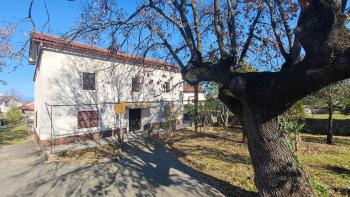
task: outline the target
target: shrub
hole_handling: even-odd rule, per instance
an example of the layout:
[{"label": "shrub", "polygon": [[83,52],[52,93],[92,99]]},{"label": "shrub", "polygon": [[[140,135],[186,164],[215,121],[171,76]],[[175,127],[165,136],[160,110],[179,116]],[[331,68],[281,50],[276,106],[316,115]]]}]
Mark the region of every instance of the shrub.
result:
[{"label": "shrub", "polygon": [[5,120],[7,124],[15,124],[19,122],[19,121],[23,119],[23,115],[21,110],[14,107],[12,107],[5,115]]}]

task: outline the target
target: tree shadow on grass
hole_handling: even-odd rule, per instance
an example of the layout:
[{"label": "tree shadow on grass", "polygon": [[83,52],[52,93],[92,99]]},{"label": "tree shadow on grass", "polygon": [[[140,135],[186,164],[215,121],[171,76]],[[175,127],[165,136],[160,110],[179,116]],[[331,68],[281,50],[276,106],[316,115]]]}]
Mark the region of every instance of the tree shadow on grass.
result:
[{"label": "tree shadow on grass", "polygon": [[348,169],[343,167],[328,165],[324,167],[324,168],[333,172],[334,173],[339,174],[343,174],[349,176],[350,176],[350,169]]},{"label": "tree shadow on grass", "polygon": [[350,188],[333,188],[334,190],[335,191],[339,193],[344,196],[350,196]]},{"label": "tree shadow on grass", "polygon": [[[323,136],[309,135],[307,136],[302,136],[302,141],[307,142],[317,143],[322,144],[326,144],[326,135]],[[339,138],[335,137],[333,140],[333,145],[350,145],[350,136],[349,139]]]},{"label": "tree shadow on grass", "polygon": [[179,158],[181,157],[185,157],[189,154],[193,156],[194,155],[202,156],[205,155],[205,157],[230,163],[238,163],[246,165],[252,165],[252,163],[250,157],[248,156],[237,153],[232,154],[227,151],[214,148],[210,148],[203,146],[199,146],[183,145],[186,150],[187,151],[184,151],[180,150],[173,146],[170,146],[172,152]]}]

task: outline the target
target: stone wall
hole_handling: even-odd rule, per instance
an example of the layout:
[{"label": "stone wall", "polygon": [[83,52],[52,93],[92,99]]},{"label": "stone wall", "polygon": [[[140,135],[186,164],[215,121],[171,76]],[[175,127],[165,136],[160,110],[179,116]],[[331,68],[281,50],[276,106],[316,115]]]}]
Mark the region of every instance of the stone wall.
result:
[{"label": "stone wall", "polygon": [[[307,118],[309,119],[305,119],[305,125],[303,129],[303,132],[307,133],[316,134],[327,134],[328,124],[328,119],[313,119]],[[350,120],[333,120],[333,129],[334,135],[345,135],[350,136]]]}]

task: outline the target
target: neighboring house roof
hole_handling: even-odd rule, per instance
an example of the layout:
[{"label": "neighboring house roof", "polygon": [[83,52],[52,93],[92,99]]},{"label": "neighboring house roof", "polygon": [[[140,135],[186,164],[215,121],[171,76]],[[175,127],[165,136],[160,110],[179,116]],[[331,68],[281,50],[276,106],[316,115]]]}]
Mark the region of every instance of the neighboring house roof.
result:
[{"label": "neighboring house roof", "polygon": [[0,96],[0,104],[1,104],[8,101],[13,99],[17,101],[18,101],[15,97],[11,96]]},{"label": "neighboring house roof", "polygon": [[40,43],[42,46],[49,47],[61,50],[67,50],[79,53],[110,58],[114,58],[118,60],[131,61],[142,64],[146,64],[154,66],[158,69],[163,69],[169,71],[179,72],[182,70],[176,66],[163,61],[158,60],[145,57],[128,54],[94,46],[89,45],[78,42],[74,42],[70,40],[62,38],[55,37],[51,35],[44,34],[37,32],[31,32],[31,43]]},{"label": "neighboring house roof", "polygon": [[28,111],[34,111],[34,103],[33,102],[31,103],[24,103],[21,108],[22,109]]},{"label": "neighboring house roof", "polygon": [[[195,93],[195,91],[194,86],[189,84],[185,83],[183,87],[183,92],[186,93]],[[200,86],[199,85],[198,93],[204,93],[204,89]]]}]

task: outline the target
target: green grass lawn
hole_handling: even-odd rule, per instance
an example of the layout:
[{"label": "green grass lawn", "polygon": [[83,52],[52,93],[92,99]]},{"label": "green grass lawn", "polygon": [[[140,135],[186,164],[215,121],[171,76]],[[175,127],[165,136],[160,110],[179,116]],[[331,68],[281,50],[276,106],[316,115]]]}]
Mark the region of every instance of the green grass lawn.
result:
[{"label": "green grass lawn", "polygon": [[[311,118],[318,119],[328,119],[329,115],[327,114],[313,114],[309,117]],[[337,114],[333,114],[333,119],[338,119],[342,120],[346,119],[350,119],[350,115]]]},{"label": "green grass lawn", "polygon": [[24,124],[22,125],[21,125],[11,128],[0,129],[0,146],[7,145],[16,144],[21,142],[27,139],[27,128],[25,124]]},{"label": "green grass lawn", "polygon": [[[194,133],[193,130],[185,130],[166,136],[164,135],[160,137],[166,144],[167,148],[184,164],[194,169],[221,181],[227,182],[233,186],[232,188],[238,187],[246,191],[256,191],[253,181],[254,177],[253,168],[246,144],[241,143],[241,132],[230,131],[220,128],[208,128],[199,134]],[[350,196],[350,137],[334,137],[334,145],[325,145],[326,137],[319,135],[302,134],[302,140],[299,151],[297,155],[306,173],[310,176],[310,180],[318,196]],[[224,188],[219,191],[224,191],[228,188]]]}]

